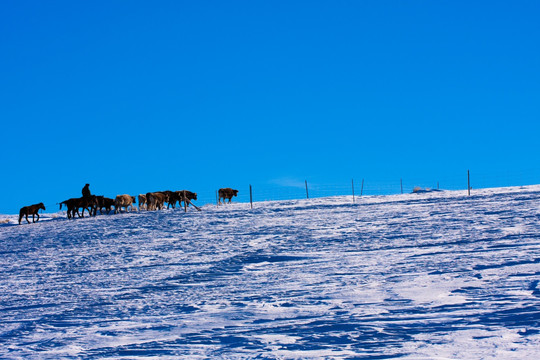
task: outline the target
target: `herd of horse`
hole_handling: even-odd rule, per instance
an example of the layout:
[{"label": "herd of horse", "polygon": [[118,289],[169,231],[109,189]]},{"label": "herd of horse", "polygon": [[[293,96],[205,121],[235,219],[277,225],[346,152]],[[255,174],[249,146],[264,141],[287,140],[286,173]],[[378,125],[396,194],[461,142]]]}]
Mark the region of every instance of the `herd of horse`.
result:
[{"label": "herd of horse", "polygon": [[[108,214],[114,209],[115,214],[121,212],[123,207],[125,212],[137,210],[135,205],[137,199],[139,204],[138,210],[143,210],[151,211],[164,209],[166,204],[168,210],[171,206],[174,209],[177,203],[185,208],[191,205],[200,211],[200,209],[191,202],[197,200],[197,193],[186,190],[174,191],[169,190],[139,194],[138,199],[134,196],[125,194],[121,195],[117,195],[115,199],[90,194],[89,186],[87,183],[82,191],[83,196],[79,198],[72,198],[58,203],[60,211],[66,205],[67,219],[74,219],[76,214],[79,218],[84,218],[84,211],[88,211],[89,216],[96,216],[99,209],[100,214]],[[19,226],[24,216],[29,224],[30,222],[27,216],[32,215],[32,223],[39,221],[39,210],[46,210],[43,203],[33,205],[24,207],[20,209],[19,218]],[[233,196],[237,196],[238,190],[230,188],[222,188],[218,190],[219,198],[218,204],[221,204],[221,199],[225,204],[225,199],[228,199],[230,204]]]}]

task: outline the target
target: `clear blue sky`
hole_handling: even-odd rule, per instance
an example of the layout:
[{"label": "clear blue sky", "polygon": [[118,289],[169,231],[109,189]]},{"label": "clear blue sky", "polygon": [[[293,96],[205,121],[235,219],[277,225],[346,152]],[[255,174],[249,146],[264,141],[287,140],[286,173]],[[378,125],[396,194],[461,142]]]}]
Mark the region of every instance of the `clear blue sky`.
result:
[{"label": "clear blue sky", "polygon": [[250,182],[259,188],[308,180],[321,184],[337,184],[364,177],[383,183],[400,178],[445,179],[449,187],[470,168],[473,172],[487,174],[509,171],[526,174],[525,182],[538,182],[540,147],[540,1],[193,1],[4,1],[0,2],[0,101],[2,172],[0,179],[0,213],[15,213],[22,206],[42,201],[53,210],[57,202],[80,195],[81,187],[88,182],[93,193],[113,195],[171,189],[191,189],[211,199],[216,188],[230,186],[244,190]]}]

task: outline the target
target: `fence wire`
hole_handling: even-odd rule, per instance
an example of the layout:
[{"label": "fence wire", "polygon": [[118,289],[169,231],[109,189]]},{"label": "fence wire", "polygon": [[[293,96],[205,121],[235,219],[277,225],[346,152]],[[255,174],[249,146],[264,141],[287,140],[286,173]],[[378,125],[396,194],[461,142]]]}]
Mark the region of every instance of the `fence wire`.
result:
[{"label": "fence wire", "polygon": [[[467,190],[468,185],[467,170],[462,173],[442,178],[435,177],[429,178],[397,178],[391,181],[372,180],[368,177],[356,177],[352,179],[344,179],[341,183],[326,184],[311,182],[307,178],[307,192],[305,186],[282,186],[266,183],[252,183],[253,202],[289,200],[326,197],[335,196],[353,196],[353,190],[356,198],[363,196],[404,194],[413,192],[413,188],[448,190]],[[472,193],[476,189],[496,187],[519,186],[531,185],[540,183],[540,169],[531,169],[518,172],[503,171],[497,172],[480,172],[470,171],[470,184]],[[217,204],[217,189],[209,189],[202,191],[198,191],[198,205]],[[235,187],[239,191],[238,196],[232,198],[233,202],[250,203],[250,183]]]}]

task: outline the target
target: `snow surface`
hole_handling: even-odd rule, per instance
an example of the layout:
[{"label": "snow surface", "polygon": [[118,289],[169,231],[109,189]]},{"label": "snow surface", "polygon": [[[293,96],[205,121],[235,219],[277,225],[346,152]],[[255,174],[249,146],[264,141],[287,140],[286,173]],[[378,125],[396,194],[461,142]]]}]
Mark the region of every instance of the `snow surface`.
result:
[{"label": "snow surface", "polygon": [[176,210],[124,214],[69,220],[60,213],[44,215],[40,223],[18,226],[16,216],[0,216],[0,359],[30,358],[125,359],[171,358],[310,358],[501,359],[540,359],[540,185],[523,187],[475,190],[470,198],[462,191],[357,198],[356,205],[347,197],[257,203],[252,211],[247,204],[203,207],[203,212]]}]

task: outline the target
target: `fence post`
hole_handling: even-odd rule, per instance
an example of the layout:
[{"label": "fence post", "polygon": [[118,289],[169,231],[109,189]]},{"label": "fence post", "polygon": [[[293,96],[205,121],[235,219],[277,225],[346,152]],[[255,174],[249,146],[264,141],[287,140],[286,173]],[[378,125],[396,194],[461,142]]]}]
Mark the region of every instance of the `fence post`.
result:
[{"label": "fence post", "polygon": [[360,196],[364,195],[363,194],[364,180],[363,178],[362,180],[361,188],[361,192]]},{"label": "fence post", "polygon": [[469,170],[467,170],[468,186],[468,196],[470,196],[470,174]]},{"label": "fence post", "polygon": [[400,182],[401,194],[403,194],[403,189],[402,178],[400,178]]},{"label": "fence post", "polygon": [[249,187],[250,191],[250,201],[251,209],[253,209],[253,205],[252,192],[252,186],[250,183]]},{"label": "fence post", "polygon": [[355,203],[355,199],[354,186],[354,179],[352,179],[352,191],[353,199],[353,203]]},{"label": "fence post", "polygon": [[306,194],[306,198],[309,199],[308,187],[307,180],[305,180]]}]

